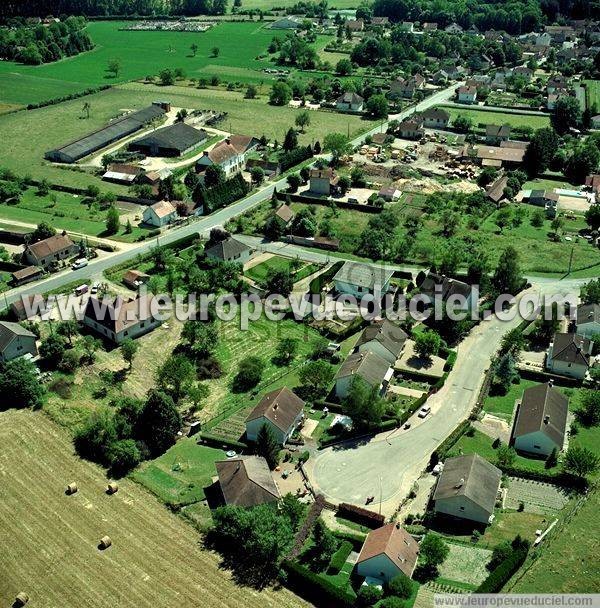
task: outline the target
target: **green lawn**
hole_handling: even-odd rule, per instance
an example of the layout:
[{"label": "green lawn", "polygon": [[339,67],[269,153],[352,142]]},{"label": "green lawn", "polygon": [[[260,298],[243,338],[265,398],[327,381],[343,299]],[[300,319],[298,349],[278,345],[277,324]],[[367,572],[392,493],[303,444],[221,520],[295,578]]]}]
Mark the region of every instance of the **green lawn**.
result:
[{"label": "green lawn", "polygon": [[514,585],[509,585],[507,590],[517,593],[533,593],[541,590],[545,593],[598,593],[600,589],[600,560],[598,560],[598,538],[600,534],[598,512],[600,508],[600,492],[597,488],[590,495],[588,499],[576,514],[569,518],[565,526],[552,535],[550,539],[542,544],[535,554],[537,560],[525,563],[529,567],[522,576],[517,576]]},{"label": "green lawn", "polygon": [[441,106],[450,113],[452,123],[459,115],[470,117],[475,127],[481,124],[485,125],[490,124],[497,124],[499,125],[507,123],[514,127],[523,127],[528,126],[537,129],[549,126],[550,121],[548,116],[530,115],[489,111],[476,109],[472,109],[466,106],[465,108],[458,108],[454,106]]},{"label": "green lawn", "polygon": [[590,109],[595,103],[597,111],[600,111],[600,80],[588,80],[584,82],[588,90],[588,102]]},{"label": "green lawn", "polygon": [[213,462],[225,458],[225,453],[221,450],[205,446],[197,445],[194,438],[187,438],[179,441],[163,455],[156,459],[142,464],[133,474],[133,478],[153,492],[164,502],[169,505],[180,506],[197,502],[204,499],[204,488],[210,484],[212,477],[217,474]]},{"label": "green lawn", "polygon": [[[496,460],[496,449],[492,448],[493,439],[481,432],[476,430],[471,438],[464,434],[450,451],[450,455],[455,456],[461,454],[469,454],[476,453],[484,458],[494,464]],[[526,458],[520,455],[515,456],[514,466],[532,471],[545,471],[545,461],[531,458]]]},{"label": "green lawn", "polygon": [[[263,27],[264,23],[220,23],[205,33],[124,31],[119,29],[132,22],[104,21],[89,22],[87,29],[96,46],[92,51],[56,62],[39,66],[27,66],[10,62],[0,62],[0,101],[11,104],[24,104],[38,102],[76,92],[91,87],[122,82],[142,78],[149,74],[155,75],[164,68],[183,68],[189,77],[206,73],[208,66],[211,73],[226,75],[228,70],[234,70],[235,80],[253,82],[269,78],[259,70],[272,64],[265,59],[256,59],[264,54],[275,32]],[[116,79],[106,72],[108,60],[119,57],[123,68]],[[191,44],[195,44],[199,47],[196,56],[192,56],[190,49]],[[212,57],[212,47],[219,47],[219,57]]]},{"label": "green lawn", "polygon": [[[291,267],[292,260],[279,256],[274,256],[261,263],[248,269],[245,274],[259,284],[265,281],[270,271],[292,270]],[[299,281],[320,269],[318,265],[309,263],[302,263],[298,270],[292,273],[294,282]]]},{"label": "green lawn", "polygon": [[[84,197],[57,191],[52,191],[48,196],[39,196],[35,187],[29,187],[22,193],[19,203],[15,205],[0,205],[0,218],[12,221],[36,225],[42,222],[49,222],[55,229],[101,237],[105,235],[106,210],[102,210],[95,205],[84,204]],[[114,239],[132,241],[150,231],[145,229],[134,226],[131,234],[124,234],[124,227]],[[123,213],[132,211],[117,204],[118,209]]]},{"label": "green lawn", "polygon": [[[221,89],[199,89],[187,87],[162,87],[137,83],[130,83],[85,97],[92,107],[90,119],[82,118],[83,101],[79,99],[31,111],[0,115],[0,129],[6,141],[10,141],[12,146],[4,146],[0,152],[0,166],[7,167],[22,175],[28,174],[35,178],[47,178],[50,182],[85,188],[90,184],[98,185],[102,191],[127,192],[124,186],[102,182],[100,178],[78,166],[58,166],[44,160],[44,152],[73,140],[103,126],[125,109],[140,109],[158,98],[170,100],[174,106],[192,109],[211,109],[227,112],[228,116],[222,127],[233,132],[258,136],[262,135],[283,141],[286,132],[292,124],[299,110],[287,107],[270,107],[265,97],[253,100],[245,100],[242,92],[231,92]],[[300,138],[303,143],[322,140],[325,134],[340,129],[338,114],[331,112],[311,112],[311,124]],[[351,135],[356,135],[368,129],[373,124],[356,116],[344,117],[344,130],[349,126]]]}]

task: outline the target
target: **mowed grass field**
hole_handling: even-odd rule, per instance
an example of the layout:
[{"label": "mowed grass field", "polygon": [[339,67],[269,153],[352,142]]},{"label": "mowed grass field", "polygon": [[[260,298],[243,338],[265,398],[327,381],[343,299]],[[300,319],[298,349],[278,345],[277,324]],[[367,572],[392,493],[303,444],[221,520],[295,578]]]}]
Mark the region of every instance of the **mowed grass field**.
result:
[{"label": "mowed grass field", "polygon": [[586,86],[588,91],[587,96],[588,107],[596,106],[597,111],[600,111],[600,80],[588,80],[583,82]]},{"label": "mowed grass field", "polygon": [[[59,61],[39,66],[28,66],[11,62],[0,62],[0,103],[25,105],[50,99],[104,84],[113,84],[157,74],[164,68],[181,68],[191,77],[200,75],[208,64],[217,72],[235,68],[235,80],[253,82],[266,78],[260,70],[270,64],[268,59],[257,59],[258,55],[266,54],[266,48],[276,32],[265,27],[265,22],[221,23],[202,33],[152,31],[148,32],[121,30],[132,22],[101,21],[88,23],[87,29],[96,46],[92,51]],[[107,72],[107,63],[114,58],[121,59],[122,69],[116,78]],[[193,43],[199,47],[194,57],[189,49]],[[212,57],[213,47],[219,47],[219,57]]]},{"label": "mowed grass field", "polygon": [[600,531],[598,512],[600,508],[600,490],[595,489],[580,509],[569,518],[564,528],[552,535],[550,540],[542,544],[535,554],[537,558],[523,574],[517,576],[505,591],[516,593],[600,593],[600,560],[598,560],[598,538]]},{"label": "mowed grass field", "polygon": [[[106,478],[101,468],[74,457],[70,437],[39,412],[12,410],[0,413],[0,473],[2,478],[0,508],[0,541],[2,548],[0,563],[0,606],[11,606],[18,591],[29,593],[31,608],[114,608],[156,608],[221,606],[225,608],[243,606],[252,608],[273,607],[291,608],[307,605],[286,590],[257,592],[234,584],[227,572],[219,568],[219,557],[202,549],[201,540],[195,530],[163,506],[158,500],[136,483],[127,479],[121,480],[119,492],[111,497],[105,494]],[[99,551],[97,545],[102,535],[109,535],[114,543],[107,551]],[[80,491],[71,497],[64,494],[65,484],[77,481]]]},{"label": "mowed grass field", "polygon": [[449,106],[443,106],[445,110],[449,112],[451,117],[451,123],[459,116],[471,117],[474,126],[492,124],[502,125],[503,124],[509,124],[513,127],[531,127],[535,129],[543,128],[549,126],[550,122],[549,116],[541,116],[537,115],[509,113],[472,109],[468,106],[463,107]]},{"label": "mowed grass field", "polygon": [[[53,164],[44,159],[45,151],[65,144],[103,126],[126,109],[140,109],[159,99],[169,99],[174,106],[192,109],[210,109],[228,112],[227,120],[219,126],[237,133],[275,138],[282,142],[289,127],[294,125],[295,117],[300,110],[288,107],[274,107],[269,105],[266,97],[250,100],[244,99],[242,92],[230,92],[223,89],[199,89],[188,87],[162,87],[137,83],[129,83],[82,98],[34,110],[0,115],[0,130],[5,140],[12,143],[0,149],[0,166],[10,168],[20,175],[29,175],[37,179],[45,178],[52,182],[83,188],[96,183],[103,191],[126,192],[126,187],[108,183],[79,167]],[[329,132],[349,129],[352,136],[370,128],[373,123],[355,116],[342,117],[334,112],[311,112],[311,123],[299,140],[304,143],[320,140]],[[90,119],[83,117],[82,108],[85,101],[91,104]]]}]

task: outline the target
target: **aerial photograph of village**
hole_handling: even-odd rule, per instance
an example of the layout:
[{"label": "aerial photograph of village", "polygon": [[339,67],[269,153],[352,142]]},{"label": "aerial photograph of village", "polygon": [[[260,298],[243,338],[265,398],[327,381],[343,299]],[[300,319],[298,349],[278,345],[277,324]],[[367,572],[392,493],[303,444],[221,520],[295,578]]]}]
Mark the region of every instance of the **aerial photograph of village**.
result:
[{"label": "aerial photograph of village", "polygon": [[600,606],[600,0],[1,0],[0,5],[0,450],[0,608],[424,608],[464,606]]}]

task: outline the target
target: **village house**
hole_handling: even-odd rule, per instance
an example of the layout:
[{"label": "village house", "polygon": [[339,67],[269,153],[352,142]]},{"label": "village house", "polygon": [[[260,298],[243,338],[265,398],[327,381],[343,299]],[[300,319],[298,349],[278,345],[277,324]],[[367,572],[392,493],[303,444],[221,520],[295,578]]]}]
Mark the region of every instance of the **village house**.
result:
[{"label": "village house", "polygon": [[395,202],[399,200],[402,194],[400,190],[393,186],[387,186],[381,188],[378,193],[378,198],[381,198],[387,202]]},{"label": "village house", "polygon": [[362,32],[364,29],[364,23],[363,19],[358,19],[354,20],[348,20],[345,22],[345,26],[349,31],[353,33]]},{"label": "village house", "polygon": [[340,111],[347,111],[362,112],[364,107],[364,100],[361,96],[354,92],[346,92],[336,99],[336,109]]},{"label": "village house", "polygon": [[247,508],[267,503],[277,502],[281,497],[265,458],[260,456],[246,455],[215,462],[218,479],[218,486],[222,495],[223,504]]},{"label": "village house", "polygon": [[134,269],[130,269],[125,272],[122,280],[125,285],[130,288],[137,291],[141,286],[147,283],[150,277],[149,275],[140,271]]},{"label": "village house", "polygon": [[160,325],[161,321],[153,316],[151,308],[152,297],[150,293],[143,296],[137,295],[133,298],[127,300],[118,295],[113,301],[108,303],[93,296],[88,299],[83,318],[83,324],[91,329],[102,337],[118,344],[129,338],[133,339],[141,336],[151,331]]},{"label": "village house", "polygon": [[373,352],[388,362],[392,367],[401,354],[408,336],[404,330],[390,321],[386,319],[381,321],[376,321],[364,329],[356,344],[356,350],[361,353],[366,352]]},{"label": "village house", "polygon": [[144,223],[156,227],[162,227],[174,221],[177,217],[177,211],[170,201],[163,200],[145,208],[142,217]]},{"label": "village house", "polygon": [[283,387],[265,394],[246,419],[246,440],[255,442],[262,427],[266,425],[270,428],[276,439],[281,445],[285,444],[302,423],[304,418],[304,408],[305,402],[296,395],[288,387]]},{"label": "village house", "polygon": [[422,26],[422,30],[425,32],[430,32],[439,30],[438,29],[438,24],[434,22],[424,22]]},{"label": "village house", "polygon": [[553,387],[552,381],[532,386],[524,390],[522,400],[518,401],[511,438],[511,443],[516,450],[537,455],[547,456],[551,454],[553,450],[561,451],[563,447],[565,438],[568,413],[568,399],[559,391]]},{"label": "village house", "polygon": [[403,98],[410,99],[414,97],[416,91],[421,90],[425,87],[425,79],[421,74],[416,74],[406,79],[398,78],[390,83],[390,93],[399,96]]},{"label": "village house", "polygon": [[384,26],[384,27],[389,25],[389,18],[385,16],[375,16],[371,18],[371,25],[374,26],[379,27]]},{"label": "village house", "polygon": [[205,249],[205,253],[206,257],[223,262],[235,262],[243,264],[251,258],[252,254],[252,249],[232,236],[222,240]]},{"label": "village house", "polygon": [[476,304],[477,295],[472,286],[464,282],[431,272],[428,273],[420,272],[415,281],[421,295],[425,296],[432,305],[439,302],[445,305],[450,301],[456,310],[473,310]]},{"label": "village house", "polygon": [[588,370],[592,364],[594,359],[592,355],[592,342],[587,338],[580,335],[568,333],[555,333],[552,341],[549,347],[546,359],[546,368],[551,372],[561,375],[581,379],[585,378]]},{"label": "village house", "polygon": [[524,78],[529,83],[533,77],[535,71],[525,66],[516,66],[511,72],[516,76],[520,76]]},{"label": "village house", "polygon": [[486,127],[486,134],[485,138],[488,145],[492,146],[499,145],[503,141],[507,141],[510,137],[511,131],[512,129],[510,125],[506,124],[500,126],[496,125],[488,124]]},{"label": "village house", "polygon": [[333,192],[337,185],[339,179],[332,168],[324,168],[322,169],[314,168],[310,170],[309,177],[309,189],[308,194],[322,195],[329,196]]},{"label": "village house", "polygon": [[443,85],[447,83],[450,77],[447,71],[442,69],[443,70],[437,70],[431,77],[431,82],[435,85]]},{"label": "village house", "polygon": [[390,280],[394,273],[393,270],[388,269],[383,266],[372,266],[364,264],[352,262],[345,262],[333,278],[334,285],[337,292],[354,296],[360,298],[365,295],[383,295],[388,291]]},{"label": "village house", "polygon": [[586,177],[585,186],[591,190],[596,196],[597,201],[600,197],[600,174],[595,175],[589,175]]},{"label": "village house", "polygon": [[0,324],[0,362],[4,363],[26,355],[37,356],[36,336],[30,331],[26,329],[17,323],[2,321]]},{"label": "village house", "polygon": [[423,121],[423,126],[427,128],[438,129],[444,129],[448,126],[450,118],[450,114],[445,110],[441,108],[430,108],[421,114]]},{"label": "village house", "polygon": [[422,119],[418,116],[413,116],[415,117],[403,121],[398,124],[396,132],[399,137],[405,139],[419,139],[424,135],[424,130],[422,127]]},{"label": "village house", "polygon": [[447,33],[451,33],[456,34],[461,33],[465,30],[459,25],[455,23],[451,23],[443,29]]},{"label": "village house", "polygon": [[347,397],[350,391],[354,378],[359,377],[370,386],[375,389],[378,394],[385,395],[391,378],[393,374],[393,370],[390,366],[387,360],[383,358],[374,352],[367,350],[364,352],[356,352],[348,356],[340,368],[335,377],[335,394],[341,400]]},{"label": "village house", "polygon": [[234,134],[214,146],[211,150],[205,151],[196,163],[196,173],[203,173],[208,166],[215,165],[220,167],[225,173],[226,177],[230,177],[244,169],[246,156],[250,151],[255,149],[260,144],[259,140],[251,136],[239,135]]},{"label": "village house", "polygon": [[555,94],[560,92],[564,92],[568,91],[569,87],[569,79],[561,74],[554,74],[548,81],[546,86],[546,90],[548,94]]},{"label": "village house", "polygon": [[64,232],[52,236],[37,242],[26,245],[23,254],[23,259],[29,264],[41,267],[45,269],[56,265],[61,261],[69,258],[77,254],[79,248]]},{"label": "village house", "polygon": [[502,471],[477,454],[470,454],[447,459],[437,481],[433,495],[434,509],[436,513],[477,522],[487,525],[493,521],[494,515],[494,510],[500,487]]},{"label": "village house", "polygon": [[589,304],[581,304],[577,307],[576,318],[576,333],[579,335],[591,340],[594,336],[600,334],[600,305],[596,303],[591,303]]},{"label": "village house", "polygon": [[400,574],[411,578],[417,562],[419,551],[419,547],[416,541],[399,523],[391,522],[377,529],[370,531],[362,547],[356,563],[356,571],[359,576],[375,579],[380,584],[384,584]]},{"label": "village house", "polygon": [[477,97],[477,86],[461,86],[458,90],[458,102],[469,105],[476,103]]},{"label": "village house", "polygon": [[290,224],[293,219],[295,215],[291,207],[286,204],[282,204],[282,205],[278,207],[274,214],[286,227]]}]

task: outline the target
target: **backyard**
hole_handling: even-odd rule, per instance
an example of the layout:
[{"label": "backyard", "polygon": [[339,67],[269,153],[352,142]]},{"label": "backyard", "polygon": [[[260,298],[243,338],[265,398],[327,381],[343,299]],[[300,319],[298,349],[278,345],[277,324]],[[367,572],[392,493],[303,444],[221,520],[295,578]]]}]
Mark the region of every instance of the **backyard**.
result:
[{"label": "backyard", "polygon": [[455,106],[440,106],[450,113],[451,123],[459,116],[465,116],[471,118],[473,122],[473,126],[492,124],[502,125],[503,124],[509,124],[513,127],[529,127],[537,129],[549,126],[550,120],[548,116],[544,116],[532,114],[525,114],[497,112],[479,109],[472,109],[466,105],[464,108]]},{"label": "backyard", "polygon": [[315,272],[319,269],[319,265],[298,261],[297,268],[294,269],[294,261],[280,256],[272,256],[266,260],[246,270],[244,274],[257,283],[262,284],[266,279],[270,272],[281,271],[290,271],[293,281],[297,282],[307,277]]}]

